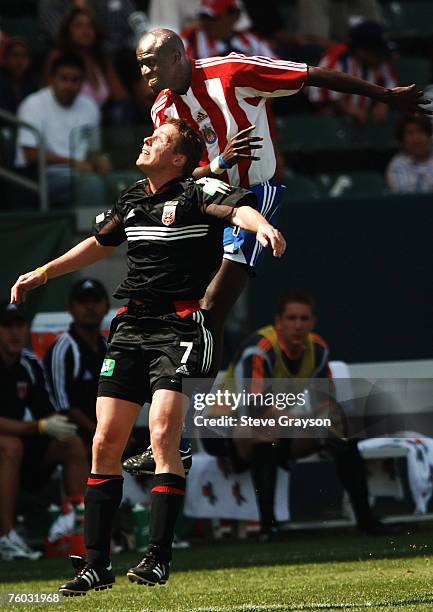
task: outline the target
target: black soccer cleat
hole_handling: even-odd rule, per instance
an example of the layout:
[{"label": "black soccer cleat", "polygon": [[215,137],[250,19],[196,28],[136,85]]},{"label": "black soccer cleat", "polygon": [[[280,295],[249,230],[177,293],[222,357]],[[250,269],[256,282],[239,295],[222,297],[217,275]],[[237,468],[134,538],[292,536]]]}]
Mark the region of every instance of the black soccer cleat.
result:
[{"label": "black soccer cleat", "polygon": [[[156,467],[151,445],[143,453],[132,456],[125,460],[122,464],[123,469],[127,472],[135,476],[146,475],[153,475],[155,471]],[[186,450],[179,450],[181,458],[185,471],[185,475],[188,473],[192,465],[192,450],[190,444]]]},{"label": "black soccer cleat", "polygon": [[169,577],[169,563],[160,561],[155,549],[151,549],[145,555],[138,565],[128,570],[127,575],[130,581],[141,585],[154,586],[157,584],[162,585],[166,584]]},{"label": "black soccer cleat", "polygon": [[96,566],[86,562],[85,558],[76,555],[70,556],[75,573],[75,578],[59,587],[59,592],[66,596],[77,596],[86,595],[87,592],[93,589],[97,591],[111,588],[115,581],[115,578],[110,564],[108,568]]}]

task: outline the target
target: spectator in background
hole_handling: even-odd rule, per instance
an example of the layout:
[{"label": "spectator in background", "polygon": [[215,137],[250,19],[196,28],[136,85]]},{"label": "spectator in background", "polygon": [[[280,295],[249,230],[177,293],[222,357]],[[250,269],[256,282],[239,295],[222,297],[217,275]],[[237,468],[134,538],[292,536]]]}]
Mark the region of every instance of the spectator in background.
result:
[{"label": "spectator in background", "polygon": [[[149,7],[149,31],[159,28],[165,28],[173,30],[178,34],[195,23],[200,9],[201,0],[164,0],[162,3],[161,0],[150,0]],[[247,12],[245,11],[244,2],[239,0],[238,5],[241,12],[239,19],[237,21],[235,29],[245,30],[251,27],[251,21]]]},{"label": "spectator in background", "polygon": [[376,0],[298,0],[296,8],[298,42],[302,44],[315,44],[325,49],[341,42],[348,43],[350,27],[358,25],[361,21],[370,21],[381,22],[381,12]]},{"label": "spectator in background", "polygon": [[432,140],[432,123],[429,117],[418,115],[405,115],[400,120],[397,126],[396,134],[400,145],[400,152],[393,157],[387,168],[386,175],[387,183],[391,191],[395,193],[424,193],[433,191],[433,163]]},{"label": "spectator in background", "polygon": [[1,29],[0,30],[0,63],[3,61],[5,49],[9,40],[9,36]]},{"label": "spectator in background", "polygon": [[53,62],[56,58],[65,53],[72,53],[80,57],[84,65],[84,77],[81,93],[90,97],[100,109],[106,110],[108,122],[116,124],[122,124],[129,121],[131,117],[131,109],[127,91],[123,86],[111,61],[104,56],[103,47],[103,36],[90,10],[79,8],[73,8],[61,22],[55,48],[49,53],[46,64],[46,73],[49,74]]},{"label": "spectator in background", "polygon": [[31,71],[31,51],[25,39],[19,37],[10,39],[5,46],[3,60],[0,66],[0,108],[1,108],[15,115],[19,105],[24,98],[34,92],[38,89],[38,85]]},{"label": "spectator in background", "polygon": [[72,286],[69,297],[69,311],[73,320],[68,331],[59,336],[46,353],[44,362],[57,410],[68,416],[70,420],[78,425],[80,435],[90,456],[93,436],[96,428],[96,401],[99,376],[107,346],[106,339],[101,333],[101,323],[109,308],[108,294],[104,286],[97,280],[85,278],[78,281]]},{"label": "spectator in background", "polygon": [[[75,184],[80,178],[80,187],[84,198],[86,189],[90,190],[91,198],[104,200],[104,184],[97,172],[104,174],[109,170],[109,163],[106,157],[90,150],[89,139],[84,137],[84,128],[98,129],[100,121],[99,109],[91,99],[80,93],[84,77],[84,68],[81,58],[66,55],[57,57],[52,63],[50,85],[27,97],[21,104],[18,110],[18,117],[38,129],[44,141],[47,169],[47,178],[50,201],[53,206],[69,206],[73,205]],[[37,159],[37,141],[34,133],[25,128],[20,128],[17,139],[17,148],[16,165],[20,167],[28,167],[34,165]]]},{"label": "spectator in background", "polygon": [[[5,44],[3,60],[0,66],[0,108],[14,115],[16,114],[19,105],[24,98],[37,90],[38,86],[36,81],[30,69],[31,61],[30,49],[26,41],[21,38],[12,38]],[[16,141],[16,128],[6,121],[2,128],[2,137],[0,140],[0,157],[3,164],[11,169],[14,164]]]},{"label": "spectator in background", "polygon": [[160,28],[167,28],[172,30],[179,34],[187,27],[191,25],[195,22],[200,2],[200,0],[184,0],[180,2],[177,0],[166,0],[162,2],[159,0],[150,0],[148,12],[149,20],[149,30]]},{"label": "spectator in background", "polygon": [[[385,37],[383,26],[379,23],[366,21],[351,29],[349,45],[340,44],[330,48],[320,62],[319,67],[338,70],[388,89],[396,87],[397,79],[391,56],[391,45]],[[324,110],[331,110],[349,116],[361,123],[365,123],[370,119],[378,123],[384,122],[388,115],[388,109],[386,105],[367,98],[318,88],[309,88],[309,95],[311,102],[316,103]]]},{"label": "spectator in background", "polygon": [[[15,305],[3,304],[0,308],[0,381],[2,392],[2,400],[0,404],[0,560],[23,559],[37,560],[41,553],[32,550],[14,529],[15,505],[20,486],[34,492],[43,486],[55,466],[63,465],[63,484],[70,503],[82,504],[88,471],[84,448],[80,439],[75,434],[76,426],[68,421],[66,417],[55,413],[46,385],[42,367],[34,354],[24,349],[28,334],[28,325],[21,311]],[[26,408],[31,412],[30,419],[26,417]]]},{"label": "spectator in background", "polygon": [[129,17],[136,9],[134,0],[40,0],[38,8],[39,24],[54,42],[58,35],[62,20],[74,8],[92,11],[98,24],[105,31],[104,50],[111,55],[120,49],[126,47],[134,48],[133,34],[129,22]]},{"label": "spectator in background", "polygon": [[275,54],[266,41],[250,30],[236,30],[235,27],[240,17],[239,5],[237,0],[201,0],[198,10],[198,16],[199,20],[197,24],[186,29],[182,32],[182,36],[188,56],[197,59],[213,56],[225,56],[232,52],[238,52],[250,55],[255,55],[275,57]]}]

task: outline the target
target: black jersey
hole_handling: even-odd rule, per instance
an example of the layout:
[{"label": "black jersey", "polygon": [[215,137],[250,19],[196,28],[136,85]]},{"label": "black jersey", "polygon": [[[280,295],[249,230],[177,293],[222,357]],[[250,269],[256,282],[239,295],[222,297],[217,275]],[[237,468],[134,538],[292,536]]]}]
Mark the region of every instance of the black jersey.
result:
[{"label": "black jersey", "polygon": [[42,366],[38,359],[31,351],[23,350],[20,356],[12,366],[8,367],[0,359],[0,386],[1,390],[0,415],[2,417],[18,420],[22,420],[25,414],[26,407],[31,410],[34,419],[44,418],[54,411]]},{"label": "black jersey", "polygon": [[72,408],[78,408],[88,416],[92,421],[96,421],[96,415],[95,408],[99,376],[107,346],[105,338],[101,335],[98,340],[98,350],[96,351],[76,334],[73,323],[68,331],[59,336],[49,348],[44,358],[44,362],[56,407],[60,411]]},{"label": "black jersey", "polygon": [[128,240],[127,262],[128,266],[127,276],[114,293],[115,298],[134,298],[146,303],[181,300],[197,300],[202,298],[213,274],[220,266],[223,254],[223,228],[229,221],[235,207],[245,204],[254,205],[255,197],[249,190],[229,186],[218,179],[206,178],[198,180],[176,178],[155,193],[149,192],[148,179],[139,181],[123,193],[113,209],[97,216],[94,231],[95,236],[99,243],[105,246],[119,246],[123,241]]}]

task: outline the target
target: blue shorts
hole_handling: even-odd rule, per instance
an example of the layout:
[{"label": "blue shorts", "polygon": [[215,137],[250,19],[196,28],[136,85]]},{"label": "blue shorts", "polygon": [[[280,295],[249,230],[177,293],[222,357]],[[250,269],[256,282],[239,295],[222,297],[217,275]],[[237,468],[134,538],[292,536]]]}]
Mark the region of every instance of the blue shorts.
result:
[{"label": "blue shorts", "polygon": [[[224,250],[224,259],[246,264],[255,270],[263,254],[263,247],[256,239],[255,234],[234,226],[225,228],[223,240]],[[286,187],[283,185],[277,184],[272,181],[267,181],[247,188],[256,195],[257,201],[256,210],[262,214],[267,221],[275,225]]]}]

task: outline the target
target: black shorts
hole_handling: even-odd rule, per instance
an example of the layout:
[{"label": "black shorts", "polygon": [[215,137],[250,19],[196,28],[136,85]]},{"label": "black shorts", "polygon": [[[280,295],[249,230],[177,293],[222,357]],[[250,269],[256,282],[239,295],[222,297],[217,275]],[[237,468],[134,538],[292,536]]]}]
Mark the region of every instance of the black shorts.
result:
[{"label": "black shorts", "polygon": [[98,397],[102,396],[122,399],[141,405],[146,402],[150,402],[154,392],[159,389],[165,389],[183,392],[182,381],[186,378],[202,378],[212,376],[214,336],[211,332],[206,311],[199,310],[183,317],[175,313],[171,313],[158,316],[142,316],[132,313],[130,309],[116,316],[112,323],[106,356],[103,364],[99,381]]}]

